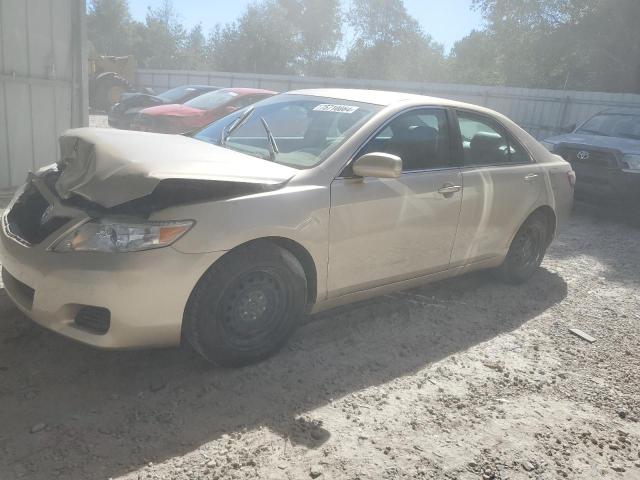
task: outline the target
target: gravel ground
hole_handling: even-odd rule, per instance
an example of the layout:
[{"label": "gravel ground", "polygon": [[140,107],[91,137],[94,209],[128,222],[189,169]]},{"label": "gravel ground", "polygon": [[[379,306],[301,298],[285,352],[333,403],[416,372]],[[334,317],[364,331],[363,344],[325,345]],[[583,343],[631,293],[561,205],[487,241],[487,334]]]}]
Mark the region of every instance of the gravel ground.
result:
[{"label": "gravel ground", "polygon": [[[71,342],[33,325],[14,309],[0,288],[0,478],[139,479],[381,479],[385,478],[470,479],[640,478],[640,294],[640,230],[635,225],[579,211],[552,247],[542,268],[528,285],[516,287],[496,283],[487,273],[476,274],[359,304],[326,314],[300,329],[283,353],[259,365],[231,371],[211,367],[187,350],[101,352]],[[592,345],[568,333],[570,327],[580,328],[598,339]]]}]

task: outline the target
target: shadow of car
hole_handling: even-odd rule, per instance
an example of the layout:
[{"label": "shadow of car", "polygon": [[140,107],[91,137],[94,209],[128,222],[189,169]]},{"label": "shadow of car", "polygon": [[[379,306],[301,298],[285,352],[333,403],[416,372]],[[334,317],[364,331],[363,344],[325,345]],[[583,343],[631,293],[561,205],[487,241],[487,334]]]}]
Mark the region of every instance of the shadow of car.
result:
[{"label": "shadow of car", "polygon": [[[5,320],[0,325],[0,365],[3,432],[4,446],[0,477],[13,478],[15,465],[19,462],[33,480],[48,479],[55,470],[66,476],[86,479],[116,477],[143,467],[149,462],[158,463],[195,450],[203,444],[245,429],[267,428],[294,443],[317,449],[333,434],[306,418],[305,413],[349,394],[419,372],[435,362],[517,328],[565,299],[568,285],[556,274],[541,268],[525,288],[496,284],[487,273],[477,273],[335,310],[310,321],[295,335],[289,349],[262,364],[232,370],[213,367],[188,350],[129,351],[116,355],[94,350],[71,342],[29,322],[8,305],[8,300],[0,294],[1,314]],[[38,422],[46,422],[48,429],[38,434],[37,448],[48,454],[24,455],[34,449],[34,436],[28,430]]]}]

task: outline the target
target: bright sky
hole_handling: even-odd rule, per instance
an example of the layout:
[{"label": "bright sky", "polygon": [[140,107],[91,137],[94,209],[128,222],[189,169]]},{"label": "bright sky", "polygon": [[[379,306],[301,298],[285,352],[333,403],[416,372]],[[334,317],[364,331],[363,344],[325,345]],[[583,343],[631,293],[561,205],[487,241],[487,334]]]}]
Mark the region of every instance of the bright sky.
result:
[{"label": "bright sky", "polygon": [[[445,50],[448,51],[456,41],[464,37],[472,30],[482,27],[482,19],[480,13],[471,9],[472,0],[405,0],[406,9],[420,22],[424,30],[428,33],[437,41],[445,45]],[[252,0],[174,0],[173,5],[180,15],[183,23],[189,28],[201,22],[206,33],[218,23],[225,23],[235,20]],[[144,20],[148,6],[156,7],[163,0],[129,0],[131,13],[135,19]]]}]

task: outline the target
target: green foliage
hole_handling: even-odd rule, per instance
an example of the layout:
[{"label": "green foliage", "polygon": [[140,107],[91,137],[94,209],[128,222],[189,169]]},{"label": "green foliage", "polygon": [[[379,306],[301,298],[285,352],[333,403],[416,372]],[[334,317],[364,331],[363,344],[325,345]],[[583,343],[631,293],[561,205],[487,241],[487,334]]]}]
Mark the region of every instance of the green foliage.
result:
[{"label": "green foliage", "polygon": [[456,83],[469,84],[498,85],[504,83],[504,78],[499,65],[495,37],[484,31],[472,31],[469,35],[455,44],[449,57],[450,79]]},{"label": "green foliage", "polygon": [[[493,43],[493,56],[485,57],[500,79],[500,84],[524,87],[597,90],[619,92],[640,92],[640,31],[637,27],[637,22],[640,17],[640,0],[474,0],[474,4],[481,9],[487,21],[486,33]],[[481,52],[482,45],[475,45],[471,36],[457,44],[456,59],[460,65],[489,52]]]},{"label": "green foliage", "polygon": [[245,12],[236,22],[222,26],[218,26],[210,38],[209,44],[212,52],[213,63],[218,69],[226,71],[272,73],[292,73],[295,53],[292,47],[294,40],[294,31],[292,25],[285,19],[286,11],[280,3],[275,1],[250,4]]},{"label": "green foliage", "polygon": [[148,8],[145,23],[138,25],[138,41],[133,44],[132,52],[136,57],[140,65],[151,68],[181,68],[185,66],[184,57],[184,51],[187,35],[172,4],[169,0],[165,0],[157,9]]},{"label": "green foliage", "polygon": [[217,27],[210,37],[209,46],[212,53],[212,63],[222,70],[245,72],[276,73],[327,73],[335,62],[337,44],[342,37],[339,0],[268,0],[260,3],[250,4],[245,12],[236,22]]},{"label": "green foliage", "polygon": [[[88,36],[98,53],[113,55],[134,54],[140,66],[173,69],[191,69],[329,76],[431,82],[441,81],[540,88],[597,90],[619,92],[640,92],[640,0],[473,0],[474,6],[482,12],[487,25],[456,43],[448,57],[443,50],[407,11],[401,0],[255,0],[235,22],[218,26],[206,36],[200,24],[186,31],[170,0],[165,0],[157,9],[149,9],[144,23],[131,19],[127,0],[89,0],[88,5]],[[349,28],[349,40],[343,44],[344,26]]]},{"label": "green foliage", "polygon": [[345,60],[345,71],[348,76],[362,78],[421,81],[426,82],[443,80],[445,76],[445,60],[442,46],[434,42],[431,37],[422,30],[418,22],[408,14],[402,0],[354,0],[347,16],[350,25],[355,33],[355,38]]},{"label": "green foliage", "polygon": [[88,4],[87,29],[89,38],[97,52],[101,53],[108,52],[109,55],[114,55],[118,56],[127,55],[131,53],[130,49],[135,37],[134,29],[135,25],[129,13],[129,6],[127,0],[90,0]]}]

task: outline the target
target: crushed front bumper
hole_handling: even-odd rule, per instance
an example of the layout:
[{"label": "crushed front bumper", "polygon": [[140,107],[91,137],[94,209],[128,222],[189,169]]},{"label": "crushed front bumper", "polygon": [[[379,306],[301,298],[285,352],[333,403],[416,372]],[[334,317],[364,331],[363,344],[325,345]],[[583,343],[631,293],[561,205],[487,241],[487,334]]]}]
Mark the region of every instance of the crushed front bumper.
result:
[{"label": "crushed front bumper", "polygon": [[[46,249],[44,245],[27,246],[10,237],[4,226],[0,231],[0,262],[5,270],[5,289],[18,308],[40,325],[78,341],[100,348],[128,348],[178,345],[180,341],[184,309],[192,289],[202,275],[224,252],[196,254],[184,254],[170,247],[147,251],[126,253],[105,253],[85,252],[57,253]],[[80,309],[87,306],[108,309],[110,313],[110,324],[107,333],[96,333],[77,324],[75,320]]]}]

